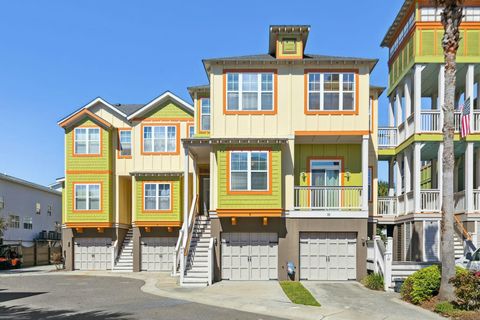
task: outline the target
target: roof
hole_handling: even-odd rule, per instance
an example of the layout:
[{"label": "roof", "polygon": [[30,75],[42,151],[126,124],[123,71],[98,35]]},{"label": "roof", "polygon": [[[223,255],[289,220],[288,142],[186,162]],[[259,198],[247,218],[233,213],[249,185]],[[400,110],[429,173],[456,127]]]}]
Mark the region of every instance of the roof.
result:
[{"label": "roof", "polygon": [[371,91],[375,91],[378,93],[378,97],[379,96],[385,91],[386,87],[373,85],[370,85],[370,89]]},{"label": "roof", "polygon": [[405,0],[396,17],[393,23],[390,27],[385,35],[383,41],[382,39],[381,47],[389,47],[392,41],[393,36],[397,33],[399,27],[402,22],[407,14],[409,13],[409,9],[412,4],[415,0]]},{"label": "roof", "polygon": [[31,182],[18,178],[11,176],[6,174],[0,173],[0,180],[3,180],[18,184],[35,189],[46,192],[56,195],[61,196],[61,192],[57,191],[45,186]]},{"label": "roof", "polygon": [[146,106],[143,104],[114,104],[115,107],[126,115],[128,116],[134,113],[140,109],[144,106]]},{"label": "roof", "polygon": [[188,87],[187,89],[192,99],[194,99],[194,94],[197,93],[209,93],[210,91],[210,85],[208,84],[204,85],[201,85]]},{"label": "roof", "polygon": [[303,44],[303,51],[305,49],[310,29],[310,25],[271,25],[269,29],[269,53],[274,54],[276,50],[276,43],[278,36],[276,35],[280,33],[285,34],[301,35]]},{"label": "roof", "polygon": [[163,101],[172,100],[178,103],[181,108],[182,108],[193,115],[194,111],[194,110],[193,106],[174,94],[169,91],[167,91],[162,94],[148,103],[138,109],[134,112],[127,116],[127,120],[130,120],[143,114],[159,103],[162,103]]}]

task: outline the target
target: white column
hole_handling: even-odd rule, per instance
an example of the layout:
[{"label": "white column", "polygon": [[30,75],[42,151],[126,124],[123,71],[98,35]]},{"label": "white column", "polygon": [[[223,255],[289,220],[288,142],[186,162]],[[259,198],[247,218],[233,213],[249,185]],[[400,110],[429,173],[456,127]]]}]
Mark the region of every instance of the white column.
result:
[{"label": "white column", "polygon": [[415,65],[414,72],[414,99],[413,104],[414,108],[415,128],[415,132],[420,132],[421,130],[421,108],[422,86],[422,72],[425,67],[422,65]]},{"label": "white column", "polygon": [[189,224],[188,226],[189,205],[188,201],[189,187],[189,153],[188,148],[186,145],[184,148],[184,175],[183,179],[184,183],[183,198],[183,206],[184,232],[183,239],[184,239],[183,243],[185,246],[187,241],[188,235],[188,230]]},{"label": "white column", "polygon": [[404,152],[404,175],[405,183],[404,181],[405,189],[405,193],[407,193],[411,191],[411,161],[410,161],[412,154],[411,150],[406,149]]},{"label": "white column", "polygon": [[362,169],[362,210],[364,211],[368,211],[369,206],[368,199],[368,166],[369,144],[369,135],[363,135],[362,142],[362,163],[361,161]]},{"label": "white column", "polygon": [[474,118],[473,114],[474,104],[474,73],[475,69],[473,64],[469,65],[468,64],[466,76],[465,93],[465,100],[469,98],[470,98],[470,126],[472,131],[473,131],[474,125]]},{"label": "white column", "polygon": [[476,174],[476,188],[479,189],[480,189],[480,148],[477,148],[476,152],[475,165],[476,169],[477,167]]},{"label": "white column", "polygon": [[440,142],[438,147],[437,158],[437,174],[438,188],[440,192],[440,200],[439,198],[440,203],[439,203],[441,208],[443,196],[443,146],[444,148],[443,142]]},{"label": "white column", "polygon": [[412,80],[410,75],[406,75],[404,82],[404,88],[403,92],[404,96],[404,102],[405,118],[407,118],[411,115],[412,111]]},{"label": "white column", "polygon": [[478,79],[477,82],[477,109],[479,109],[480,111],[480,79]]},{"label": "white column", "polygon": [[468,142],[467,145],[465,155],[465,194],[466,212],[473,212],[473,177],[474,171],[473,173],[474,166],[473,168],[473,164],[474,142]]},{"label": "white column", "polygon": [[403,159],[402,154],[398,154],[397,156],[396,163],[396,195],[397,197],[401,195],[402,193],[402,181],[401,168]]},{"label": "white column", "polygon": [[397,128],[403,121],[403,117],[402,98],[402,93],[400,88],[397,88],[396,91],[395,99],[396,109],[396,122]]},{"label": "white column", "polygon": [[438,98],[437,103],[438,103],[437,107],[440,111],[440,129],[444,128],[443,127],[443,109],[445,94],[445,67],[442,63],[439,68],[438,81]]},{"label": "white column", "polygon": [[392,93],[389,98],[388,117],[389,115],[389,127],[395,127],[395,122],[394,107],[395,109],[394,102],[394,96]]},{"label": "white column", "polygon": [[414,143],[413,148],[413,185],[414,197],[415,211],[413,212],[420,212],[421,206],[420,192],[421,188],[421,144],[417,142],[418,143]]},{"label": "white column", "polygon": [[193,179],[192,184],[193,182],[192,189],[192,198],[194,198],[197,194],[197,186],[198,182],[197,179],[198,175],[197,160],[194,156],[193,158]]},{"label": "white column", "polygon": [[391,159],[389,161],[389,176],[388,180],[389,184],[389,196],[394,196],[395,187],[394,186],[394,161],[395,160]]}]

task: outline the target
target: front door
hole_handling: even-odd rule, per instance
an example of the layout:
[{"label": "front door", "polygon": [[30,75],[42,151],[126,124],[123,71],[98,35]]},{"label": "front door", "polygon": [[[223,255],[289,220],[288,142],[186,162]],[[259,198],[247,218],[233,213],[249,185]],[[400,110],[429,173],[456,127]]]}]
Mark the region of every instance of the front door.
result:
[{"label": "front door", "polygon": [[200,199],[199,206],[200,206],[199,210],[200,214],[208,214],[209,207],[209,203],[210,185],[210,180],[209,176],[200,176]]},{"label": "front door", "polygon": [[339,207],[340,199],[340,188],[327,188],[330,187],[336,187],[340,186],[340,178],[341,160],[311,160],[310,164],[311,172],[311,185],[312,187],[310,199],[312,208],[335,209]]}]

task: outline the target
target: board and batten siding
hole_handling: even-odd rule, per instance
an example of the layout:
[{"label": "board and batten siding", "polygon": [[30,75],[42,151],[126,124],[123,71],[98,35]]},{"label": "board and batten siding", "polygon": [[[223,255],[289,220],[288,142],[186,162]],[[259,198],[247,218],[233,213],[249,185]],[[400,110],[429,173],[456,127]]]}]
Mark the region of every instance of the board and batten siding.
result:
[{"label": "board and batten siding", "polygon": [[[265,148],[257,148],[250,146],[241,145],[235,146],[235,149],[224,145],[216,147],[216,151],[218,171],[218,208],[223,209],[278,209],[282,208],[282,175],[281,152],[281,146],[277,145],[265,146]],[[227,154],[228,150],[232,150],[239,149],[246,150],[250,147],[254,150],[271,150],[271,159],[272,165],[271,180],[271,194],[250,194],[246,192],[243,194],[229,194],[227,191],[227,176],[230,176],[227,172]]]}]

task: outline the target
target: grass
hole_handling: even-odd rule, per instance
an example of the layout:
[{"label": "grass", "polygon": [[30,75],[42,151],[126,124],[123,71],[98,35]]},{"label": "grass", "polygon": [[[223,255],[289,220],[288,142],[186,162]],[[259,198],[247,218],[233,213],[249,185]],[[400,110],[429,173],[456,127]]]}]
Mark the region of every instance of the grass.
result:
[{"label": "grass", "polygon": [[460,320],[476,320],[480,319],[480,311],[468,311],[460,309],[454,304],[450,302],[444,301],[440,301],[435,297],[429,300],[420,305],[425,309],[435,312],[451,319]]},{"label": "grass", "polygon": [[321,306],[320,304],[304,286],[300,282],[288,281],[280,281],[280,285],[287,296],[293,303],[311,306],[317,306],[317,307]]}]

